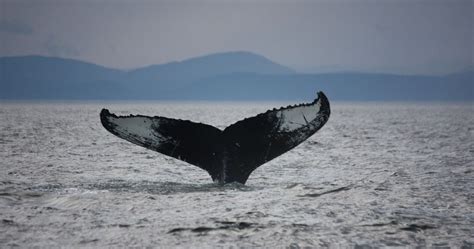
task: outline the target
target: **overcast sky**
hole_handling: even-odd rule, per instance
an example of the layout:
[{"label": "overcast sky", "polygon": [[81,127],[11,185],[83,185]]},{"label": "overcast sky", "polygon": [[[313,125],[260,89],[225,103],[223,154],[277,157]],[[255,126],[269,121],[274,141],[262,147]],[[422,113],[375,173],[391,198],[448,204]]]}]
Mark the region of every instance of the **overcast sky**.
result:
[{"label": "overcast sky", "polygon": [[473,1],[446,0],[442,1],[430,0],[426,1],[406,0],[351,1],[347,0],[325,1],[272,1],[268,0],[178,1],[91,1],[87,0],[75,1],[50,1],[0,0],[0,56],[26,55],[35,54],[79,59],[110,67],[128,69],[146,65],[164,63],[217,52],[232,51],[249,51],[257,53],[279,63],[300,70],[314,71],[337,70],[352,70],[403,73],[440,74],[463,70],[473,65],[474,54]]}]

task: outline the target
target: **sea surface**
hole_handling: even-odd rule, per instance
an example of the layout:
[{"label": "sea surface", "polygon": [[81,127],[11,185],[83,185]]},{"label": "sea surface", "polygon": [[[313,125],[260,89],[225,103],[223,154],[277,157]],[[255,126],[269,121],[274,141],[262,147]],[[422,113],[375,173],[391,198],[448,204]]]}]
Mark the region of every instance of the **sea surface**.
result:
[{"label": "sea surface", "polygon": [[261,166],[250,177],[246,185],[232,184],[222,186],[212,183],[210,176],[199,168],[132,144],[107,132],[100,124],[99,111],[104,107],[118,114],[160,115],[208,123],[222,129],[238,120],[289,103],[176,102],[82,103],[0,103],[0,247],[42,248],[73,247],[98,248],[123,247],[178,248],[317,248],[326,247],[359,248],[385,247],[396,248],[416,247],[455,248],[474,248],[474,103],[332,103],[332,114],[327,124],[316,134],[293,150]]}]

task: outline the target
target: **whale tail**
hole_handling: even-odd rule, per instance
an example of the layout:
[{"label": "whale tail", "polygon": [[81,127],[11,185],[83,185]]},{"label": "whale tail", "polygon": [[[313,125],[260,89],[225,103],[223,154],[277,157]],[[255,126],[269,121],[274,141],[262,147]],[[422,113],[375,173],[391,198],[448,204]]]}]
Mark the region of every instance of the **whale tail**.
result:
[{"label": "whale tail", "polygon": [[207,171],[211,176],[213,180],[221,183],[238,182],[244,184],[252,172],[261,165],[292,149],[318,131],[327,121],[330,115],[330,107],[328,99],[322,92],[318,92],[318,97],[313,102],[271,110],[237,122],[222,130],[206,124],[157,116],[152,117],[140,115],[119,116],[110,113],[106,108],[100,112],[101,124],[111,133],[130,142],[161,153],[199,167]]}]

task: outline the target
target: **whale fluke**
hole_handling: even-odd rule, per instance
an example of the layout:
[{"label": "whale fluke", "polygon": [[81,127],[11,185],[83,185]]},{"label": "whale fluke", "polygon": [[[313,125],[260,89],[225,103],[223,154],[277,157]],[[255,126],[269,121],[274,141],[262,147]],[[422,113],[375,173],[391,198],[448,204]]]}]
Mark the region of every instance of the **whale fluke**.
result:
[{"label": "whale fluke", "polygon": [[130,142],[161,153],[199,167],[207,171],[211,176],[213,180],[222,183],[238,182],[244,184],[252,172],[261,165],[292,149],[318,131],[327,121],[330,115],[330,107],[328,99],[322,92],[318,92],[318,98],[311,103],[285,107],[268,111],[237,122],[222,130],[206,124],[189,121],[157,116],[152,117],[140,115],[118,116],[112,114],[106,109],[102,109],[100,116],[102,125],[111,133]]}]

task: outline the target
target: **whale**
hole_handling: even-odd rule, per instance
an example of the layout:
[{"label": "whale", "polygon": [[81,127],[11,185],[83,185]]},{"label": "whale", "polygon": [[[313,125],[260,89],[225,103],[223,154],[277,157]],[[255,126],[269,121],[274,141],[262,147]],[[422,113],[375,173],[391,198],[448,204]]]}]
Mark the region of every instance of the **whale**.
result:
[{"label": "whale", "polygon": [[222,184],[236,182],[245,184],[252,172],[260,166],[285,153],[297,146],[313,135],[325,125],[330,115],[330,106],[329,101],[323,92],[319,92],[313,102],[287,106],[266,111],[255,116],[246,118],[231,125],[222,130],[210,125],[191,121],[158,116],[131,115],[125,116],[118,116],[103,108],[100,113],[100,119],[104,128],[115,136],[135,144],[198,167],[208,172],[214,182]]}]

